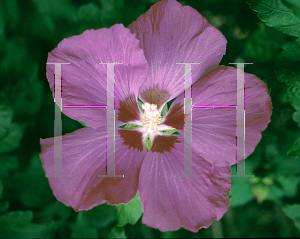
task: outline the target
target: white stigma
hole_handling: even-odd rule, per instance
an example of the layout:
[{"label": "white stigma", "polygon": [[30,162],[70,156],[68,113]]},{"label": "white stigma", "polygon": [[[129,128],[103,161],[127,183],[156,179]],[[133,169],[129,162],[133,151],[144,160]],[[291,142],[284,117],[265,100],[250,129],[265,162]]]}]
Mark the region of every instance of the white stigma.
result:
[{"label": "white stigma", "polygon": [[158,125],[160,124],[161,120],[161,115],[159,111],[157,109],[157,105],[155,104],[150,104],[146,102],[146,103],[142,105],[142,107],[144,110],[144,111],[141,122],[146,133],[147,132],[153,132],[157,130],[158,130]]}]

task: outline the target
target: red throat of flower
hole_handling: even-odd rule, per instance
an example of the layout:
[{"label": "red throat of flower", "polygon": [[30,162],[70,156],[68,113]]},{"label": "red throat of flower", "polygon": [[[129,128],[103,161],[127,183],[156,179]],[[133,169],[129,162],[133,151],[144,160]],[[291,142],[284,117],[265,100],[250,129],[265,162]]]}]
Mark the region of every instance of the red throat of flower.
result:
[{"label": "red throat of flower", "polygon": [[153,104],[157,105],[157,108],[160,109],[160,108],[163,104],[169,100],[170,96],[170,95],[167,91],[163,91],[158,88],[158,86],[154,86],[152,89],[148,89],[143,91],[141,94],[142,99],[146,102],[150,103],[148,104]]},{"label": "red throat of flower", "polygon": [[[144,114],[138,106],[136,97],[132,95],[128,97],[123,101],[119,103],[120,106],[117,110],[118,120],[127,124],[132,123],[137,125],[138,127],[130,130],[126,129],[119,129],[118,132],[123,140],[123,144],[131,148],[131,147],[139,151],[143,150],[145,146],[145,141],[148,137],[151,142],[151,152],[163,153],[167,151],[170,152],[172,148],[175,148],[175,143],[181,143],[176,135],[165,135],[161,132],[172,129],[176,131],[176,129],[183,129],[184,125],[184,115],[183,104],[178,103],[172,106],[167,114],[161,119],[160,114],[158,118],[155,114],[162,113],[156,110],[161,109],[164,104],[170,98],[170,94],[168,92],[159,90],[157,86],[156,86],[151,89],[147,89],[140,94],[145,103],[143,106]],[[145,125],[145,113],[149,114],[153,113],[155,117],[149,116],[149,120],[153,118],[156,127],[149,131],[149,122]],[[159,122],[156,120],[159,119]]]}]

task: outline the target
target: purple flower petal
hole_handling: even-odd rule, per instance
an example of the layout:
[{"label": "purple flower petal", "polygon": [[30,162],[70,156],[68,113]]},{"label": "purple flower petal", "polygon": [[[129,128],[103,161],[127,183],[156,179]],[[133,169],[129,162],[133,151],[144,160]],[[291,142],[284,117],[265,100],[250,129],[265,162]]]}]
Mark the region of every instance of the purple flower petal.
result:
[{"label": "purple flower petal", "polygon": [[[157,104],[159,110],[167,100],[177,97],[162,123],[177,129],[180,135],[163,136],[159,135],[154,138],[151,149],[147,152],[143,140],[143,134],[135,130],[116,129],[115,138],[115,152],[107,152],[115,155],[115,175],[124,175],[124,177],[98,177],[106,174],[106,133],[113,131],[105,126],[107,117],[105,108],[62,108],[65,114],[90,126],[62,136],[62,173],[72,177],[49,177],[50,185],[56,198],[76,210],[87,210],[106,201],[110,204],[127,203],[134,197],[139,188],[144,213],[142,222],[161,231],[176,230],[182,227],[195,232],[202,228],[208,228],[214,219],[219,220],[226,211],[229,204],[230,177],[231,171],[229,165],[235,164],[236,140],[236,108],[193,109],[192,134],[193,149],[189,150],[192,156],[193,174],[202,177],[175,177],[184,173],[184,120],[189,115],[184,115],[184,66],[175,63],[194,62],[202,62],[192,66],[193,78],[193,105],[236,105],[236,68],[217,66],[226,50],[226,40],[220,31],[213,27],[195,10],[187,6],[183,7],[174,0],[162,0],[153,6],[126,29],[121,25],[114,25],[109,29],[89,30],[80,35],[65,39],[49,54],[48,62],[72,62],[62,67],[62,97],[63,105],[74,106],[106,106],[107,97],[115,97],[116,127],[129,122],[135,123],[141,120],[141,111],[137,104],[138,94],[145,102]],[[261,138],[261,133],[270,121],[272,105],[265,83],[253,75],[245,74],[246,86],[246,157],[252,152]],[[40,156],[47,176],[54,175],[54,138],[40,140],[42,149]],[[98,62],[123,62],[123,65],[115,65],[115,93],[111,87],[107,93],[107,66]],[[54,91],[54,65],[47,65],[47,77],[52,91]]]},{"label": "purple flower petal", "polygon": [[176,64],[176,62],[201,62],[201,65],[193,65],[193,78],[198,79],[210,70],[216,67],[225,53],[227,41],[220,31],[211,25],[194,9],[188,6],[181,7],[181,4],[174,0],[163,0],[152,6],[146,13],[142,15],[128,27],[136,35],[140,42],[140,46],[144,51],[144,53],[150,67],[146,82],[142,85],[141,93],[156,86],[162,91],[166,91],[170,95],[169,100],[175,97],[184,90],[184,66]]},{"label": "purple flower petal", "polygon": [[[124,175],[124,177],[98,177],[98,175],[106,175],[106,127],[101,127],[96,130],[89,127],[80,129],[72,133],[62,136],[62,171],[63,175],[71,175],[71,177],[49,177],[50,185],[56,198],[65,204],[74,208],[74,210],[87,210],[102,203],[107,202],[111,204],[126,203],[130,201],[136,194],[138,186],[138,178],[139,170],[142,160],[147,152],[145,148],[130,148],[124,144],[124,138],[117,130],[115,145],[115,175]],[[54,138],[41,139],[41,146],[42,148],[40,156],[42,160],[46,175],[54,175]]]},{"label": "purple flower petal", "polygon": [[[139,47],[139,42],[132,33],[122,25],[118,24],[108,29],[88,30],[80,35],[71,37],[63,40],[48,56],[48,61],[53,63],[70,62],[71,64],[62,66],[62,105],[84,106],[91,105],[91,106],[100,105],[105,106],[107,97],[114,97],[114,93],[111,89],[107,94],[106,90],[107,86],[107,66],[102,64],[97,64],[100,62],[123,62],[123,65],[115,65],[115,78],[116,100],[125,100],[125,98],[133,95],[137,96],[140,87],[146,77],[148,70],[148,65],[145,59],[143,51]],[[76,120],[81,121],[94,128],[98,128],[101,125],[106,122],[106,109],[93,107],[85,108],[68,108],[64,107],[63,111],[66,115]],[[47,77],[52,91],[54,92],[54,65],[47,64]]]},{"label": "purple flower petal", "polygon": [[184,171],[183,136],[177,135],[180,143],[176,142],[169,152],[162,153],[158,152],[148,153],[144,159],[140,172],[139,191],[144,213],[143,215],[142,222],[151,227],[157,228],[162,231],[176,230],[182,227],[194,232],[198,231],[201,228],[206,228],[210,226],[214,219],[219,220],[226,211],[229,204],[228,194],[230,189],[230,176],[231,172],[230,167],[216,167],[212,165],[199,156],[193,155],[193,175],[201,175],[201,177],[176,177],[176,175],[183,175]]},{"label": "purple flower petal", "polygon": [[[236,108],[193,108],[192,115],[192,136],[193,148],[207,161],[215,165],[221,166],[232,165],[236,163]],[[261,133],[267,126],[270,121],[272,105],[266,84],[254,75],[245,73],[245,156],[248,157],[253,151],[261,138]],[[197,81],[192,87],[192,98],[193,106],[197,105],[201,106],[210,105],[236,105],[237,93],[236,89],[237,85],[237,70],[232,67],[219,66]],[[182,93],[173,103],[170,112],[173,112],[172,108],[179,104],[183,104],[184,95]],[[183,129],[179,129],[177,132],[184,133]],[[242,132],[244,129],[244,125],[240,125]],[[165,121],[166,125],[170,125],[169,121]]]}]

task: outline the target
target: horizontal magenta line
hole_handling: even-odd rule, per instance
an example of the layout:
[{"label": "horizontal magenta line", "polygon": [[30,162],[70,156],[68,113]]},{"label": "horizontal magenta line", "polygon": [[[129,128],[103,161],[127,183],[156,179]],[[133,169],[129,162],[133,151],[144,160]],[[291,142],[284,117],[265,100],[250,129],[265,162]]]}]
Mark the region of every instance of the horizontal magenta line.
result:
[{"label": "horizontal magenta line", "polygon": [[123,64],[123,62],[100,62],[97,64]]},{"label": "horizontal magenta line", "polygon": [[238,106],[234,105],[197,105],[193,106],[193,108],[235,108]]},{"label": "horizontal magenta line", "polygon": [[102,105],[62,105],[63,108],[106,108],[106,106]]}]

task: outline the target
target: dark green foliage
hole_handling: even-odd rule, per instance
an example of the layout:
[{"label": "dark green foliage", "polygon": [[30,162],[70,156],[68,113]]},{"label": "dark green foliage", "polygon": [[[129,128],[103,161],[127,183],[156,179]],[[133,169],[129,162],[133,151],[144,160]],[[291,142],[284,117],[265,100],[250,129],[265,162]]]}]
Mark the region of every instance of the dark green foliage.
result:
[{"label": "dark green foliage", "polygon": [[[222,219],[208,228],[195,233],[182,229],[175,231],[161,232],[142,223],[142,208],[139,195],[127,204],[111,205],[105,203],[87,211],[76,212],[56,199],[53,194],[38,155],[40,151],[39,139],[53,136],[54,103],[45,74],[47,55],[64,38],[79,34],[88,29],[107,28],[117,23],[121,23],[126,27],[154,4],[158,0],[87,0],[0,0],[0,238],[173,238],[226,237],[299,237],[300,223],[300,129],[300,0],[196,0],[179,1],[184,5],[189,5],[197,10],[224,34],[228,42],[226,54],[221,63],[226,65],[230,62],[251,62],[255,64],[246,66],[245,71],[256,75],[266,82],[271,93],[273,108],[271,123],[263,133],[262,138],[255,150],[246,160],[246,174],[256,177],[232,178],[232,187],[229,194],[230,206]],[[63,115],[63,132],[72,132],[81,127],[85,126]],[[172,103],[173,99],[164,106],[162,117],[166,114]],[[124,125],[123,128],[134,129],[135,125]],[[177,134],[169,131],[164,134]]]},{"label": "dark green foliage", "polygon": [[[281,0],[247,0],[247,2],[253,10],[257,12],[259,19],[266,23],[267,26],[272,27],[286,34],[297,37],[300,37],[300,20],[294,11],[298,12],[297,9],[298,6],[290,4],[284,5]],[[290,0],[288,0],[284,3],[293,2]]]},{"label": "dark green foliage", "polygon": [[292,205],[287,205],[283,207],[283,211],[285,212],[287,216],[291,218],[295,223],[296,227],[300,230],[300,204],[294,204]]}]

